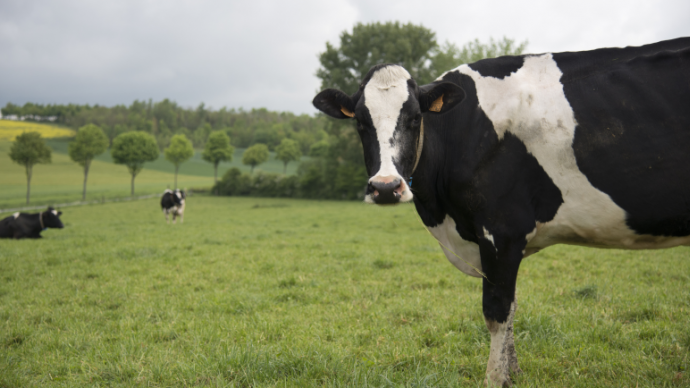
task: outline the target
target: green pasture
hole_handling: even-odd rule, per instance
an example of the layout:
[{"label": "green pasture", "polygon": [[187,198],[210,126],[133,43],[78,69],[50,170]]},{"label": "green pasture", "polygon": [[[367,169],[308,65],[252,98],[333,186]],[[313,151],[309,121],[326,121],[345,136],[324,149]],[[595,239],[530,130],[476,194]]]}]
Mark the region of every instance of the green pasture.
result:
[{"label": "green pasture", "polygon": [[[83,169],[65,154],[53,151],[51,164],[38,164],[34,166],[31,188],[31,205],[57,204],[81,200],[81,192],[83,181]],[[90,169],[87,191],[87,200],[95,200],[105,198],[130,197],[130,177],[127,167],[95,159]],[[26,177],[24,167],[11,162],[8,154],[11,143],[0,141],[0,209],[25,206],[26,188]],[[174,174],[145,168],[135,179],[135,195],[161,193],[168,187],[173,187]],[[209,187],[214,183],[212,178],[180,174],[178,180],[178,187]]]},{"label": "green pasture", "polygon": [[[184,224],[166,225],[156,200],[63,208],[64,230],[48,230],[41,241],[0,240],[0,387],[366,387],[481,387],[491,341],[481,314],[481,281],[454,270],[418,219],[413,206],[373,207],[361,203],[193,196],[188,199]],[[664,387],[689,386],[690,310],[690,250],[686,247],[660,251],[619,251],[560,246],[549,248],[524,260],[518,284],[519,307],[515,322],[515,336],[523,374],[515,379],[516,387]]]},{"label": "green pasture", "polygon": [[[51,164],[37,164],[34,168],[31,189],[31,205],[45,205],[71,202],[81,200],[83,177],[83,168],[71,160],[67,154],[68,139],[48,139],[47,143],[53,150]],[[87,200],[95,200],[130,197],[130,176],[125,166],[113,164],[110,154],[106,152],[93,161],[90,171],[87,189]],[[25,206],[26,186],[26,177],[24,167],[12,162],[8,154],[12,142],[0,140],[0,209]],[[161,156],[157,161],[145,164],[145,169],[135,178],[135,195],[161,193],[168,187],[172,188],[174,183],[174,165]],[[178,180],[178,188],[210,188],[213,184],[213,168],[211,164],[202,160],[198,150],[192,159],[181,165]],[[232,163],[222,163],[219,167],[219,179],[226,170],[232,167],[238,167],[244,171],[249,171],[249,167],[240,164],[244,149],[237,149]],[[257,171],[276,172],[283,173],[283,164],[271,155],[271,159],[255,169]],[[296,172],[298,163],[292,161],[288,166],[288,174]]]}]

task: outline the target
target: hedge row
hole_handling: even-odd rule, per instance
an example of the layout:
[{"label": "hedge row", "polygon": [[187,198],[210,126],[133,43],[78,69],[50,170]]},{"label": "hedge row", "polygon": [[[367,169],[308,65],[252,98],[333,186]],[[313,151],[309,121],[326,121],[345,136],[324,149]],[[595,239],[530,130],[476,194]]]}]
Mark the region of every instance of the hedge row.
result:
[{"label": "hedge row", "polygon": [[355,167],[350,165],[330,166],[324,161],[315,161],[301,164],[297,174],[288,176],[280,174],[257,172],[253,174],[241,173],[239,169],[232,168],[226,172],[213,188],[213,192],[217,195],[261,197],[273,197],[350,200],[363,200],[365,185],[361,182],[366,182],[366,174],[362,167]]}]

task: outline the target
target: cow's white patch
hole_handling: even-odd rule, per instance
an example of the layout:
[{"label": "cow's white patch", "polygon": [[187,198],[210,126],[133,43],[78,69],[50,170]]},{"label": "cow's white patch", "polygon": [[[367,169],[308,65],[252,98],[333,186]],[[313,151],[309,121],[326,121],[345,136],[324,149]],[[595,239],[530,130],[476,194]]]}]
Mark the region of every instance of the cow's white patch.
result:
[{"label": "cow's white patch", "polygon": [[428,229],[439,242],[445,255],[451,263],[465,274],[476,277],[482,277],[482,275],[474,269],[482,270],[481,260],[479,246],[473,242],[464,240],[457,231],[455,222],[450,216],[446,215],[446,217],[440,225]]},{"label": "cow's white patch", "polygon": [[484,238],[491,242],[494,246],[495,248],[495,244],[493,236],[486,228],[485,226],[483,229],[484,234]]},{"label": "cow's white patch", "polygon": [[[380,177],[394,177],[401,180],[404,187],[404,191],[401,197],[401,202],[410,201],[414,196],[394,164],[394,160],[400,155],[399,145],[391,144],[399,116],[404,103],[408,100],[409,96],[407,81],[412,77],[405,69],[399,66],[387,66],[375,72],[364,89],[365,106],[367,107],[376,131],[380,154],[380,169],[370,178],[370,182]],[[365,198],[365,202],[374,202],[369,198]]]},{"label": "cow's white patch", "polygon": [[50,211],[56,216],[58,215],[58,212],[55,210]]},{"label": "cow's white patch", "polygon": [[19,217],[20,213],[18,212],[17,212],[13,214],[14,219],[17,219]]},{"label": "cow's white patch", "polygon": [[606,247],[635,248],[658,248],[690,243],[690,238],[672,238],[638,235],[626,226],[626,212],[613,202],[609,195],[593,187],[583,173],[578,169],[572,145],[576,126],[576,122],[572,108],[567,100],[560,80],[562,73],[550,53],[538,56],[528,56],[519,70],[503,79],[483,76],[465,64],[453,70],[471,77],[475,83],[480,106],[492,122],[500,140],[508,131],[521,140],[560,190],[564,201],[553,220],[539,226],[535,235],[528,239],[528,248],[539,248],[561,243]]}]

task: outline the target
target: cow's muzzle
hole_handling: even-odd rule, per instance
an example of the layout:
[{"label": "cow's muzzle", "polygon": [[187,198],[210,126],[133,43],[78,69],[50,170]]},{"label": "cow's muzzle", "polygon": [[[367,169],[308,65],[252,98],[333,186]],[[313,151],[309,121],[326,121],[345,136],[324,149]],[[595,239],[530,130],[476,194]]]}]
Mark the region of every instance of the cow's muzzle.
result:
[{"label": "cow's muzzle", "polygon": [[367,187],[367,193],[373,201],[374,203],[382,205],[385,204],[394,204],[399,203],[404,193],[406,185],[404,185],[401,179],[395,178],[391,179],[387,177],[380,180],[372,180]]}]

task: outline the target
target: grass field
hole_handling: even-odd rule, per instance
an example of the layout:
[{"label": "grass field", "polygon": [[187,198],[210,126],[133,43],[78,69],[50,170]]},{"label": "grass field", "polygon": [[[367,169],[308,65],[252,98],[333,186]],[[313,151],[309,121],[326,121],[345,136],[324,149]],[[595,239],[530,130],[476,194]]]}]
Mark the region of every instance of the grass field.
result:
[{"label": "grass field", "polygon": [[[0,241],[0,387],[170,387],[201,386],[222,387],[398,387],[481,387],[489,349],[489,338],[481,312],[481,281],[463,275],[449,264],[410,206],[379,208],[359,203],[193,196],[188,199],[185,224],[166,225],[155,200],[64,208],[65,229],[46,231],[40,241]],[[524,260],[518,283],[519,307],[515,323],[517,349],[524,373],[516,379],[516,387],[661,387],[690,386],[689,368],[690,249],[682,248],[660,251],[619,251],[560,246],[549,248]]]}]

